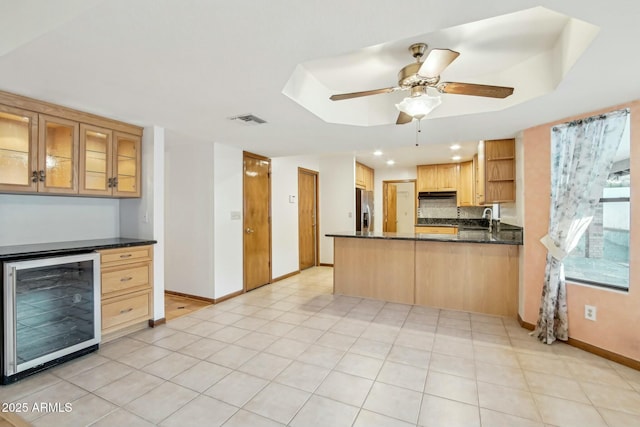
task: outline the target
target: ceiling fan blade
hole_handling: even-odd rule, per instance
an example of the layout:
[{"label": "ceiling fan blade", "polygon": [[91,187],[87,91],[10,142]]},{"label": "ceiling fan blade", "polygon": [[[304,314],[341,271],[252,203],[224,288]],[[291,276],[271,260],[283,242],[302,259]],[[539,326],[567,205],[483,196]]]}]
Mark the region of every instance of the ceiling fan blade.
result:
[{"label": "ceiling fan blade", "polygon": [[349,99],[366,96],[393,92],[402,89],[398,87],[389,87],[391,88],[386,88],[366,91],[349,93],[332,95],[329,100],[335,101]]},{"label": "ceiling fan blade", "polygon": [[418,71],[418,75],[429,78],[438,77],[444,69],[450,65],[459,55],[459,52],[448,49],[432,49],[429,53]]},{"label": "ceiling fan blade", "polygon": [[442,93],[468,95],[497,98],[505,98],[513,94],[514,88],[508,87],[486,85],[454,82],[442,82],[435,87]]},{"label": "ceiling fan blade", "polygon": [[413,120],[413,116],[410,115],[403,112],[400,112],[397,119],[396,124],[399,125],[408,123],[412,121]]}]

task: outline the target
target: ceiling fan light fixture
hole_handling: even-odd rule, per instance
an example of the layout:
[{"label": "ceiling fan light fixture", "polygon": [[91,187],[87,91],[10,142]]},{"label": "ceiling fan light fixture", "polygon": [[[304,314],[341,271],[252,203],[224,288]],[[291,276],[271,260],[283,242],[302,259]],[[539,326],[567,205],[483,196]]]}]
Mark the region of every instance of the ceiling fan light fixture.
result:
[{"label": "ceiling fan light fixture", "polygon": [[404,98],[402,102],[396,104],[396,108],[400,111],[413,117],[420,120],[441,104],[442,101],[440,96],[431,96],[425,93],[415,96],[411,96]]}]

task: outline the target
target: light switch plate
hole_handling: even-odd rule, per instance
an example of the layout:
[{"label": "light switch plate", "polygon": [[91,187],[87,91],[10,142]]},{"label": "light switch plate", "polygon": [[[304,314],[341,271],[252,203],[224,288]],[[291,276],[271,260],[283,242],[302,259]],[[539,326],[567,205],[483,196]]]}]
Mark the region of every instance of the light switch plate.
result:
[{"label": "light switch plate", "polygon": [[295,203],[296,199],[296,196],[294,195],[289,195],[289,203]]},{"label": "light switch plate", "polygon": [[241,212],[239,211],[232,211],[231,210],[230,215],[231,220],[240,220],[241,218]]}]

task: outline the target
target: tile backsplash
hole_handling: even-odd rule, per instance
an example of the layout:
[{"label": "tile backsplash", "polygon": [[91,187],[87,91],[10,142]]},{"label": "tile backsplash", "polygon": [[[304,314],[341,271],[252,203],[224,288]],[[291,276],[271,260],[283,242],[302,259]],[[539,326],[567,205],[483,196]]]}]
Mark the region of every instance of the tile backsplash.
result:
[{"label": "tile backsplash", "polygon": [[456,207],[456,199],[448,199],[425,199],[419,200],[418,214],[418,218],[462,218],[466,219],[471,218],[481,218],[484,207]]}]

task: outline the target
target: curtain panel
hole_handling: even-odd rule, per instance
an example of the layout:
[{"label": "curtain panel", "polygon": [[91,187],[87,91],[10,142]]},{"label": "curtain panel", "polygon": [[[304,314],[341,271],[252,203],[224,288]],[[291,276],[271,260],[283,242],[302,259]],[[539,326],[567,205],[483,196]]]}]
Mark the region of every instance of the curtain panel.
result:
[{"label": "curtain panel", "polygon": [[539,316],[534,334],[544,343],[550,344],[557,339],[566,341],[568,337],[568,324],[567,299],[563,260],[577,245],[590,223],[600,199],[621,140],[629,113],[629,108],[567,123],[551,128],[551,188],[550,213],[548,233],[540,240],[548,251]]}]

